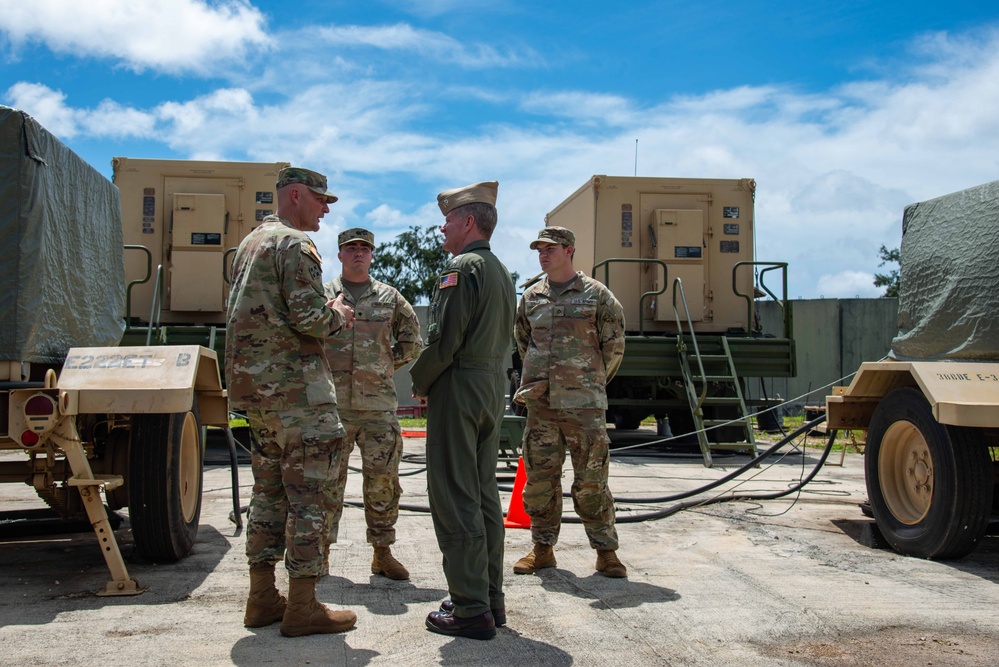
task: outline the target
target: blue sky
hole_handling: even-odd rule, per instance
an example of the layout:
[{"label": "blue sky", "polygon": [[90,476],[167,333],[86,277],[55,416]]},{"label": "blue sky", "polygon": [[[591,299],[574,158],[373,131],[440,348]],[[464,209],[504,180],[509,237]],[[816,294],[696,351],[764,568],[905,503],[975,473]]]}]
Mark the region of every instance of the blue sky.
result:
[{"label": "blue sky", "polygon": [[111,157],[287,161],[326,172],[339,199],[316,236],[329,280],[340,269],[335,257],[335,233],[352,226],[369,226],[383,242],[410,226],[440,223],[434,197],[443,189],[480,180],[499,180],[500,224],[492,243],[511,270],[533,276],[538,263],[527,247],[549,211],[594,174],[629,175],[638,175],[757,179],[757,258],[790,263],[790,296],[804,298],[874,296],[879,245],[898,246],[903,206],[999,178],[999,3],[977,1],[810,2],[781,0],[624,2],[489,0],[244,1],[163,0],[5,0],[0,15],[0,103],[24,109],[109,178]]}]

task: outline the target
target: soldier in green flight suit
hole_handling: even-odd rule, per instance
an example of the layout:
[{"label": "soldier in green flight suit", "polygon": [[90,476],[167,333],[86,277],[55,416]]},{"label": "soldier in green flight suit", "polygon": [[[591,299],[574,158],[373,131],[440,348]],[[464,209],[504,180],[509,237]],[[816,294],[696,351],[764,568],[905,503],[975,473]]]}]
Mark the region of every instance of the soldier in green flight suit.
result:
[{"label": "soldier in green flight suit", "polygon": [[429,501],[450,595],[426,620],[427,628],[436,633],[490,640],[506,620],[502,585],[504,525],[496,478],[497,457],[504,402],[506,355],[510,354],[516,296],[510,273],[490,250],[489,241],[497,221],[495,205],[498,185],[494,180],[450,190],[438,194],[438,204],[445,217],[443,248],[454,256],[440,276],[430,307],[427,345],[410,370],[415,395],[427,398],[427,460]]}]

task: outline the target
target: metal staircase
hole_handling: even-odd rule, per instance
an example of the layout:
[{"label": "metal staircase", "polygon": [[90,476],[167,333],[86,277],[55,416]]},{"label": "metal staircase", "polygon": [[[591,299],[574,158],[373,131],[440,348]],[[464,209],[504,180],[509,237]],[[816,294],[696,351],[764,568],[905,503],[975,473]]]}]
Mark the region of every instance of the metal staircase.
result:
[{"label": "metal staircase", "polygon": [[[755,457],[757,453],[750,412],[747,408],[727,337],[723,336],[699,344],[691,321],[687,318],[689,334],[684,335],[682,322],[677,305],[677,297],[682,301],[685,314],[687,309],[681,281],[678,277],[673,284],[673,306],[678,329],[677,349],[686,394],[705,467],[713,467],[711,451],[748,451]],[[740,432],[746,439],[736,442],[710,442],[709,432],[718,437]]]}]

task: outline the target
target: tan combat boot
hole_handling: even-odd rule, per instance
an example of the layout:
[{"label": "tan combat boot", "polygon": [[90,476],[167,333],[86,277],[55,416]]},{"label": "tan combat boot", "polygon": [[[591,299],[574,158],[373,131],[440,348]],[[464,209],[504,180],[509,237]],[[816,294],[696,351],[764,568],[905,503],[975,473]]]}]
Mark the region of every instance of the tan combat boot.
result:
[{"label": "tan combat boot", "polygon": [[282,619],[285,613],[287,601],[278,591],[275,584],[275,565],[268,565],[250,568],[250,591],[247,601],[244,619],[244,626],[253,628],[267,626]]},{"label": "tan combat boot", "polygon": [[529,574],[534,573],[538,570],[546,568],[552,568],[557,565],[552,546],[550,545],[535,543],[531,552],[527,555],[516,562],[513,569],[515,574]]},{"label": "tan combat boot", "polygon": [[596,570],[607,577],[616,578],[622,578],[627,576],[627,569],[620,561],[616,555],[616,550],[597,549],[597,553]]},{"label": "tan combat boot", "polygon": [[280,628],[281,635],[290,637],[343,632],[353,627],[356,621],[356,615],[348,610],[333,611],[317,601],[315,595],[316,576],[306,578],[289,578],[288,604]]},{"label": "tan combat boot", "polygon": [[392,556],[390,547],[386,546],[383,547],[375,546],[371,569],[372,573],[378,575],[382,575],[392,580],[409,580],[410,574],[408,570]]}]

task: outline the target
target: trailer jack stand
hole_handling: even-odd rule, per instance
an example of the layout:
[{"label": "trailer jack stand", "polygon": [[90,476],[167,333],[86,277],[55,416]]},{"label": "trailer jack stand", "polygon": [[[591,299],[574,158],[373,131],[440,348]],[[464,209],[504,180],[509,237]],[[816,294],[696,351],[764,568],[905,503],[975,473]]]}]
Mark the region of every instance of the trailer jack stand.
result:
[{"label": "trailer jack stand", "polygon": [[107,515],[100,491],[101,489],[110,490],[118,487],[124,482],[120,475],[95,475],[90,466],[76,428],[74,416],[66,416],[49,436],[65,453],[74,475],[68,480],[68,484],[78,488],[88,515],[112,578],[104,589],[96,592],[99,596],[138,595],[148,589],[140,586],[137,580],[130,578],[123,558]]}]

